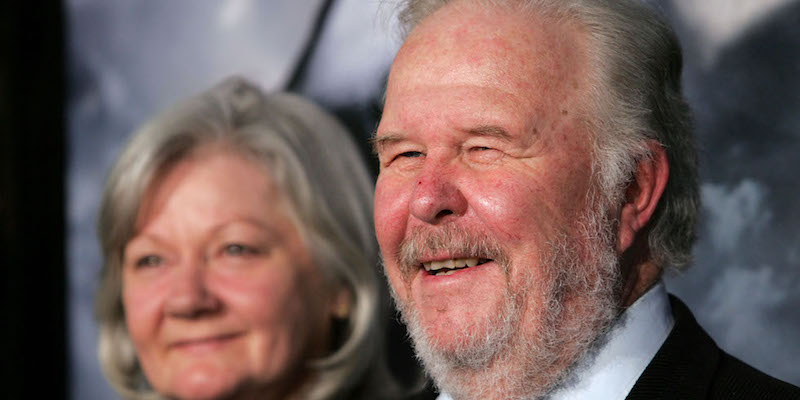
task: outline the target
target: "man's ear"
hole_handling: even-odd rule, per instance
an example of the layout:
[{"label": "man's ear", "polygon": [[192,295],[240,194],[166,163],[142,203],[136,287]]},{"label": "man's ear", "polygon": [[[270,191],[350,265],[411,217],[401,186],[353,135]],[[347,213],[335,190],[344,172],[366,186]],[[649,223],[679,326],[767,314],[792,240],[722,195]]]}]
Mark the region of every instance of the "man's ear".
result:
[{"label": "man's ear", "polygon": [[642,158],[638,163],[635,175],[633,180],[626,189],[625,201],[621,207],[617,246],[617,250],[620,255],[630,248],[639,232],[645,227],[652,217],[665,189],[669,175],[669,163],[665,149],[658,143],[651,140],[648,144],[650,148],[650,156]]}]

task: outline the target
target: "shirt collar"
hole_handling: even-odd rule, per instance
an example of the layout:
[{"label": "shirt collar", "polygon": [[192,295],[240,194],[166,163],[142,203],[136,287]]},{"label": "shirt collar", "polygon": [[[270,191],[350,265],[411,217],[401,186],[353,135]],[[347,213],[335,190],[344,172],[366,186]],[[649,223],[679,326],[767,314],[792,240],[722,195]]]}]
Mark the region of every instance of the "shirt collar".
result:
[{"label": "shirt collar", "polygon": [[[639,377],[653,358],[673,328],[674,321],[665,285],[661,280],[624,311],[619,320],[604,339],[604,343],[589,356],[580,361],[568,383],[551,394],[549,400],[587,399],[618,400],[625,399]],[[441,394],[436,400],[453,400],[448,394]]]}]

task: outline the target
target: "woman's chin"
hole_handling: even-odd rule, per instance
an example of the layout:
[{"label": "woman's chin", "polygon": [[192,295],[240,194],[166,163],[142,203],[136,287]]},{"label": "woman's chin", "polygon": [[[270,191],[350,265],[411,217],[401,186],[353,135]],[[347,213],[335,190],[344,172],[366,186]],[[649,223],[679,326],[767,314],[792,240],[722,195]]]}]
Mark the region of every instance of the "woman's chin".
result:
[{"label": "woman's chin", "polygon": [[224,372],[208,368],[197,368],[179,374],[172,383],[170,388],[164,388],[163,392],[171,397],[188,400],[200,400],[225,399],[236,393],[244,383],[237,379],[235,379]]}]

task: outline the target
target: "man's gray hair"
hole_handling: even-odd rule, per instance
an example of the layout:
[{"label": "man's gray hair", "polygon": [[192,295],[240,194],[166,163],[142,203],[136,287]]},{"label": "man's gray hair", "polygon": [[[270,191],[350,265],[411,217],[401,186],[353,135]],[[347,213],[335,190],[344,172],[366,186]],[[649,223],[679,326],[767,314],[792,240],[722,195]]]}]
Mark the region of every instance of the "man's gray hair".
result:
[{"label": "man's gray hair", "polygon": [[595,133],[593,167],[597,184],[613,204],[620,204],[627,185],[633,179],[639,160],[650,156],[649,141],[658,142],[666,151],[670,169],[669,181],[648,229],[648,242],[651,256],[660,266],[682,270],[690,264],[699,204],[697,162],[690,111],[681,91],[682,52],[676,34],[658,13],[638,0],[409,0],[401,3],[399,18],[404,34],[409,34],[417,24],[448,3],[473,3],[488,7],[505,7],[562,22],[574,24],[587,34],[590,63],[590,87],[585,112],[588,128]]},{"label": "man's gray hair", "polygon": [[341,331],[341,345],[324,359],[311,361],[308,367],[315,379],[310,384],[310,399],[357,398],[352,392],[356,386],[372,396],[391,393],[395,383],[385,370],[382,322],[383,305],[377,272],[377,248],[372,226],[373,184],[360,153],[346,129],[322,109],[296,96],[288,94],[266,94],[241,78],[230,78],[211,89],[175,106],[146,124],[132,137],[108,177],[99,216],[98,233],[104,256],[104,264],[95,305],[100,327],[100,358],[105,374],[118,392],[125,398],[161,398],[149,385],[137,359],[126,325],[121,294],[121,272],[124,247],[135,233],[135,224],[143,198],[151,186],[173,166],[205,146],[217,145],[266,167],[277,186],[287,197],[290,210],[320,272],[331,282],[346,288],[351,292],[353,302],[347,325]]}]

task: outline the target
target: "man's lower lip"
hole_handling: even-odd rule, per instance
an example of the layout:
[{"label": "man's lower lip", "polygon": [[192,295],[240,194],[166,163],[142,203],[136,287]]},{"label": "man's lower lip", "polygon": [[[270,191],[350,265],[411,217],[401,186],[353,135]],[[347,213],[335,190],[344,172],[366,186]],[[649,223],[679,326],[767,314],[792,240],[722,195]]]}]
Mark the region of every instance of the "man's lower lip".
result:
[{"label": "man's lower lip", "polygon": [[412,296],[416,297],[418,301],[430,301],[433,297],[442,299],[446,297],[467,295],[478,288],[495,283],[500,279],[503,279],[504,275],[499,264],[493,261],[458,271],[450,275],[439,276],[431,274],[421,268],[411,282],[411,286]]},{"label": "man's lower lip", "polygon": [[[428,271],[423,268],[420,271],[425,279],[444,279],[456,277],[460,275],[466,274],[470,272],[477,272],[477,271],[496,264],[494,261],[490,261],[471,267],[452,270],[453,273],[441,274],[442,270],[436,271]],[[439,274],[435,274],[432,272],[439,272]]]}]

